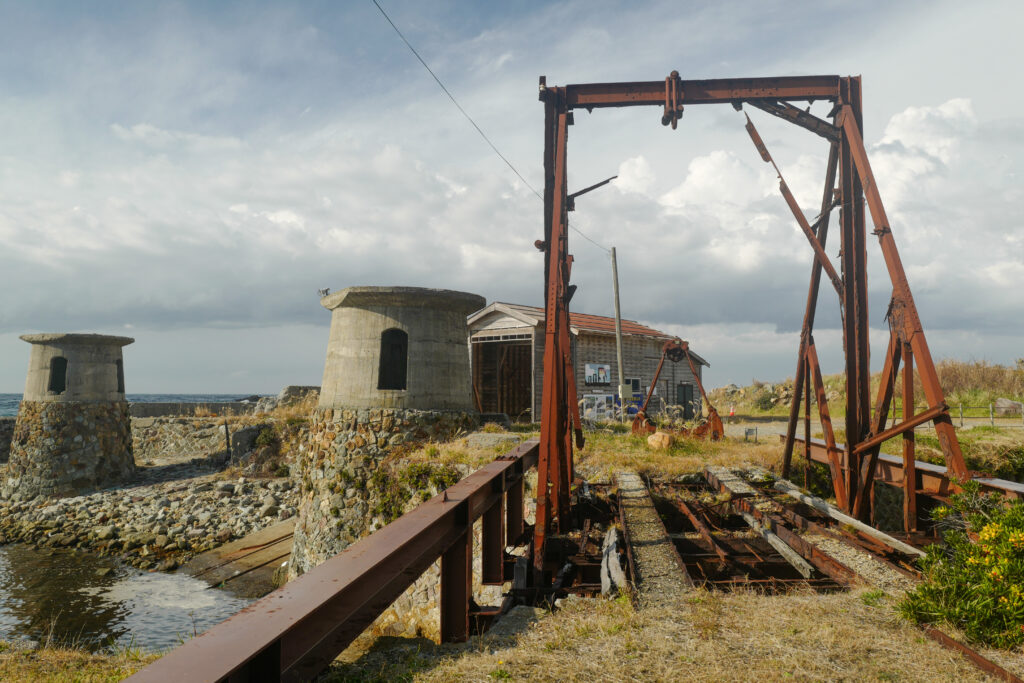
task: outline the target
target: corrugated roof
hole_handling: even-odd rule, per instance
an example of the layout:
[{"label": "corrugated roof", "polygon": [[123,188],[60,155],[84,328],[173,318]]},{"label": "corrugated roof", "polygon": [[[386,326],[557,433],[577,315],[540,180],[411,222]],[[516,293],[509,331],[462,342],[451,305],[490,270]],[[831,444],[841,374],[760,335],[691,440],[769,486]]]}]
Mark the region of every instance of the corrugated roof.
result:
[{"label": "corrugated roof", "polygon": [[[615,333],[615,318],[578,313],[570,311],[570,325],[577,329],[611,334]],[[674,336],[643,325],[635,321],[622,319],[622,333],[668,339],[674,338]],[[501,305],[514,310],[528,317],[543,321],[545,317],[544,308],[498,302]]]}]

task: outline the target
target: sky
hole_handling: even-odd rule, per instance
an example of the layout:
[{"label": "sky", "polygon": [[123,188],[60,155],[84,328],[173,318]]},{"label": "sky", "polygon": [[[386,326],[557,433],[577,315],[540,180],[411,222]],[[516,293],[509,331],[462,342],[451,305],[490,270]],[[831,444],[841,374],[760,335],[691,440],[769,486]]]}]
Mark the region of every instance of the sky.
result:
[{"label": "sky", "polygon": [[[496,301],[541,305],[543,257],[532,245],[542,234],[542,105],[536,97],[540,74],[551,84],[662,79],[675,68],[684,79],[819,74],[863,75],[865,144],[934,356],[1008,363],[1024,355],[1023,90],[1014,86],[1023,57],[1024,5],[1014,2],[606,2],[598,1],[480,3],[379,0],[392,19],[526,182],[497,157],[417,61],[371,1],[274,3],[270,2],[0,3],[0,392],[21,392],[30,350],[19,334],[67,330],[134,336],[124,354],[129,393],[274,393],[287,384],[320,384],[331,314],[319,305],[318,289],[365,285],[408,285],[464,290]],[[662,127],[658,107],[577,112],[567,148],[571,192],[618,173],[618,180],[580,199],[569,221],[602,247],[617,247],[623,316],[681,336],[709,361],[708,386],[792,377],[813,254],[743,128],[744,117],[728,106],[688,106],[677,130]],[[827,148],[821,138],[747,107],[807,216],[818,213]],[[608,315],[614,310],[608,252],[572,232],[574,311]],[[888,337],[884,317],[891,289],[874,238],[869,236],[869,299],[876,368]],[[825,373],[842,369],[837,297],[823,286],[815,335]]]}]

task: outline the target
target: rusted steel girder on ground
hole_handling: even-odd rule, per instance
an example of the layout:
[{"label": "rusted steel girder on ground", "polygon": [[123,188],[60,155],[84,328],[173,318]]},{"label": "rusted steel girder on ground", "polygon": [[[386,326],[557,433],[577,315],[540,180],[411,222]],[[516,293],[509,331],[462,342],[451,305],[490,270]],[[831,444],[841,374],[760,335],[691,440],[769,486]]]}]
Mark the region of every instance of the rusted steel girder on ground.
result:
[{"label": "rusted steel girder on ground", "polygon": [[[472,531],[475,520],[485,516],[484,534],[500,533],[500,507],[507,491],[508,505],[522,504],[523,474],[537,463],[539,444],[533,439],[517,447],[511,453],[487,465],[370,536],[361,539],[337,555],[201,635],[184,643],[130,678],[134,681],[293,681],[313,679],[438,558],[442,560],[441,593],[441,632],[443,640],[464,640],[468,635],[471,592]],[[522,532],[522,510],[507,525],[505,539],[483,538],[483,546],[493,552],[496,545],[511,545]]]},{"label": "rusted steel girder on ground", "polygon": [[[922,461],[914,461],[913,471],[916,481],[905,480],[903,457],[884,453],[879,453],[877,464],[874,473],[874,481],[899,487],[913,486],[919,495],[929,495],[945,498],[956,492],[956,485],[952,480],[947,467]],[[1024,484],[997,478],[980,476],[973,478],[986,493],[1000,493],[1008,499],[1017,499],[1024,500]],[[809,446],[812,461],[824,464],[829,462],[828,448],[823,440],[811,439]],[[845,467],[846,453],[842,451],[842,444],[838,444],[842,463]],[[804,442],[800,436],[795,439],[802,446]]]}]

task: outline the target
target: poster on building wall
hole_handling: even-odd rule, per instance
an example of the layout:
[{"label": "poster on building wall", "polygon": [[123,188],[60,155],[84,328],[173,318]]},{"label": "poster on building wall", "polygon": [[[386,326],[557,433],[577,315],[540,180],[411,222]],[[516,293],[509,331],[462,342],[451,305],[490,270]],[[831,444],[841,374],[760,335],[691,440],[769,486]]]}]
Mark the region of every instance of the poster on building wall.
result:
[{"label": "poster on building wall", "polygon": [[585,386],[609,386],[611,382],[610,364],[585,363]]},{"label": "poster on building wall", "polygon": [[581,412],[583,419],[592,420],[609,420],[614,419],[615,407],[615,395],[611,394],[601,394],[597,395],[584,395],[580,402],[582,408]]}]

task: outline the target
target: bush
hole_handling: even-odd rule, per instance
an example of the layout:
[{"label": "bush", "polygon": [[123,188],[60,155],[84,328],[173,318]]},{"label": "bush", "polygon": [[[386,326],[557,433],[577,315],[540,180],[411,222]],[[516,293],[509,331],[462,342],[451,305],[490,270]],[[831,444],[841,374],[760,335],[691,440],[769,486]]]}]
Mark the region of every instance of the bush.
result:
[{"label": "bush", "polygon": [[767,412],[771,410],[774,406],[772,401],[773,397],[770,393],[766,392],[761,393],[754,399],[753,404],[756,409]]},{"label": "bush", "polygon": [[268,426],[261,429],[255,441],[255,445],[260,447],[267,446],[277,445],[279,441],[275,430],[272,426]]},{"label": "bush", "polygon": [[918,622],[945,621],[961,629],[973,641],[1003,648],[1012,648],[1024,643],[1024,504],[1016,501],[1006,506],[1000,495],[982,496],[978,482],[963,483],[963,492],[952,496],[950,506],[937,507],[931,514],[938,524],[948,529],[944,534],[946,545],[929,546],[926,556],[919,561],[926,580],[906,596],[898,607],[904,615]]}]

